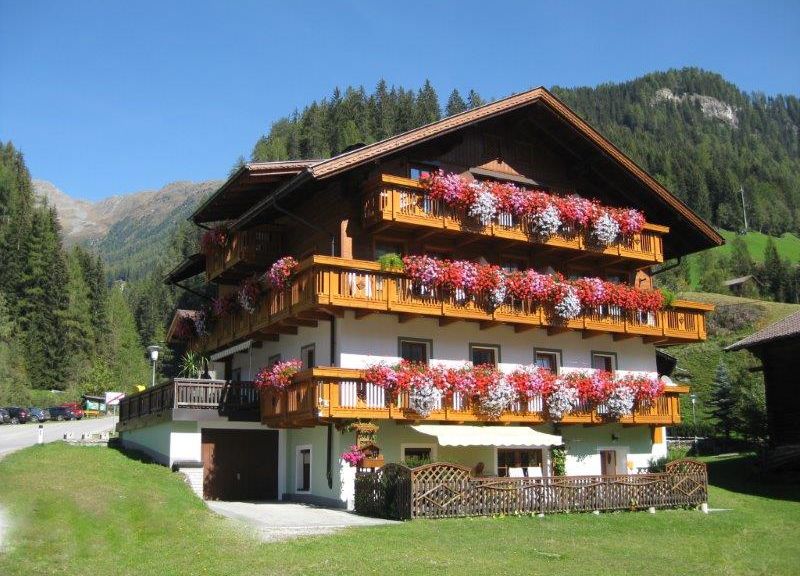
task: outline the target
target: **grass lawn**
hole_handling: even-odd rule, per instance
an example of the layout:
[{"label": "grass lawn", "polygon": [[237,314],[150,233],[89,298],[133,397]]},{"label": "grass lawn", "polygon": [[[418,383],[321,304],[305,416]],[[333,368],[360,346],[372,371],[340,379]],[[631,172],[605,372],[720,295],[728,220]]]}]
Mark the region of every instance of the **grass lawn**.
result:
[{"label": "grass lawn", "polygon": [[406,574],[485,574],[800,574],[800,487],[796,484],[760,485],[749,480],[752,461],[741,457],[711,461],[711,507],[732,509],[707,515],[687,510],[660,511],[656,514],[633,513],[553,515],[543,519],[510,517],[408,522],[401,525],[354,529],[334,535],[264,545],[208,511],[175,474],[160,466],[137,462],[114,450],[53,444],[17,452],[0,461],[0,502],[14,522],[10,550],[0,558],[0,574],[147,574]]}]

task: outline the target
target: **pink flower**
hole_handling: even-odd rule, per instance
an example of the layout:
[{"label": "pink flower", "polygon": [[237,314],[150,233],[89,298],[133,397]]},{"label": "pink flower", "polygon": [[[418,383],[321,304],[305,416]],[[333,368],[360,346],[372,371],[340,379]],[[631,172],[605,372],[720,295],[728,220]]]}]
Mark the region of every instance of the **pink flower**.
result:
[{"label": "pink flower", "polygon": [[300,266],[296,259],[290,256],[286,256],[276,261],[270,268],[265,275],[266,282],[272,289],[281,290],[289,286],[291,278]]},{"label": "pink flower", "polygon": [[276,363],[271,367],[264,367],[257,373],[253,384],[258,388],[262,388],[280,390],[286,389],[292,382],[294,376],[302,368],[303,364],[299,359],[294,359]]}]

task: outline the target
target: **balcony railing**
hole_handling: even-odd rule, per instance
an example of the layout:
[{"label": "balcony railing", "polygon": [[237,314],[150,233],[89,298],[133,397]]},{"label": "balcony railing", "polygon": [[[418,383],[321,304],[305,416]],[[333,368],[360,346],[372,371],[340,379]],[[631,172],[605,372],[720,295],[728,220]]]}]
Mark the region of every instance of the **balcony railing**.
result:
[{"label": "balcony railing", "polygon": [[490,224],[485,226],[461,211],[453,209],[429,197],[418,181],[406,178],[383,174],[378,180],[369,182],[365,190],[364,219],[367,226],[392,225],[419,226],[453,232],[467,232],[522,242],[534,242],[553,247],[592,252],[614,257],[619,257],[652,263],[659,263],[664,261],[662,236],[670,231],[668,227],[648,223],[641,233],[632,235],[604,249],[594,248],[584,234],[559,234],[546,239],[541,239],[530,233],[527,223],[510,214],[501,214]]},{"label": "balcony railing", "polygon": [[[482,422],[488,419],[477,411],[474,400],[457,393],[440,401],[439,405],[427,418],[423,418],[410,408],[408,393],[403,393],[392,400],[383,388],[365,382],[362,370],[323,367],[306,370],[296,375],[293,383],[284,391],[264,390],[261,395],[261,423],[278,427],[315,425],[321,419],[383,419],[407,421],[452,422]],[[679,394],[688,392],[688,386],[669,386],[664,394],[650,403],[638,405],[631,416],[621,418],[619,422],[626,424],[671,425],[681,422]],[[519,398],[510,411],[504,412],[496,422],[502,423],[537,424],[549,421],[542,397]],[[586,405],[564,416],[561,422],[568,424],[599,424],[607,421],[604,406],[594,407]]]},{"label": "balcony railing", "polygon": [[221,414],[246,410],[257,410],[259,406],[259,392],[251,382],[229,382],[222,380],[194,379],[176,379],[170,382],[124,397],[119,404],[119,419],[121,423],[147,416],[161,414],[167,411],[180,408],[207,410],[217,410]]},{"label": "balcony railing", "polygon": [[256,272],[263,272],[262,268],[279,257],[281,253],[281,234],[273,228],[265,227],[259,227],[254,229],[230,233],[231,237],[227,245],[223,247],[215,246],[206,257],[206,273],[208,282],[229,271],[238,272],[237,277]]},{"label": "balcony railing", "polygon": [[302,262],[293,284],[286,290],[268,293],[261,301],[252,315],[242,311],[218,320],[210,334],[200,341],[194,343],[194,347],[212,350],[238,340],[252,337],[256,334],[277,334],[302,324],[315,314],[346,309],[356,310],[363,314],[373,312],[397,313],[403,319],[417,316],[454,320],[469,320],[483,322],[485,326],[506,323],[517,326],[519,330],[536,327],[560,331],[569,329],[613,333],[620,337],[641,336],[650,341],[665,344],[700,341],[706,338],[705,313],[713,309],[711,305],[678,300],[668,309],[650,313],[628,312],[613,306],[606,306],[590,310],[573,320],[562,321],[547,307],[523,301],[505,303],[493,310],[478,297],[462,301],[453,295],[434,290],[421,291],[401,273],[382,271],[377,263],[313,255]]}]

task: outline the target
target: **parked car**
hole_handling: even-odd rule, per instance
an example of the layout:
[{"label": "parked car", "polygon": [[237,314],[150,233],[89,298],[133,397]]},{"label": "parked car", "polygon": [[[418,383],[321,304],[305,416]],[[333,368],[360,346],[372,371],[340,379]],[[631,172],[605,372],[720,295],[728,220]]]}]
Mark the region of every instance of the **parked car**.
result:
[{"label": "parked car", "polygon": [[50,415],[52,420],[62,421],[67,420],[78,420],[79,418],[75,412],[71,408],[64,406],[59,406],[55,407],[52,407],[48,409]]},{"label": "parked car", "polygon": [[16,407],[5,407],[11,419],[11,424],[23,424],[28,422],[30,418],[30,414],[26,408]]},{"label": "parked car", "polygon": [[32,421],[37,422],[44,422],[51,419],[50,414],[48,410],[36,407],[30,407],[29,410],[30,416]]},{"label": "parked car", "polygon": [[80,404],[76,403],[64,403],[60,406],[66,407],[72,410],[78,420],[82,419],[84,415],[84,412]]},{"label": "parked car", "polygon": [[4,424],[12,422],[9,414],[7,410],[3,408],[0,408],[0,424]]}]

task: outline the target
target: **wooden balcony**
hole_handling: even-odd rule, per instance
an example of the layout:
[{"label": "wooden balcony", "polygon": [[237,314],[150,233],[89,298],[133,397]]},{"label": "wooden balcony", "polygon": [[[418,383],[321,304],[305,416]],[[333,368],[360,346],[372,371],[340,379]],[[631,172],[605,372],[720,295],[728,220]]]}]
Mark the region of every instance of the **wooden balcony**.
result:
[{"label": "wooden balcony", "polygon": [[208,281],[215,280],[222,283],[236,283],[248,276],[255,273],[259,274],[265,272],[266,266],[281,256],[281,235],[274,227],[261,226],[253,229],[231,233],[231,237],[227,245],[223,247],[214,247],[210,254],[206,254],[206,276]]},{"label": "wooden balcony", "polygon": [[[457,395],[442,400],[439,407],[425,419],[409,408],[408,394],[404,393],[392,400],[383,389],[364,381],[362,370],[323,367],[306,370],[296,375],[293,384],[285,391],[261,391],[261,417],[264,424],[277,427],[315,426],[321,421],[358,419],[463,423],[488,421],[486,417],[476,412],[474,400]],[[688,392],[688,386],[670,386],[664,395],[647,405],[637,406],[633,414],[618,421],[624,424],[671,425],[681,422],[679,394]],[[502,414],[496,423],[533,425],[548,422],[548,416],[541,397],[517,400],[512,410]],[[600,424],[608,421],[603,407],[585,406],[562,418],[563,424]]]},{"label": "wooden balcony", "polygon": [[510,214],[500,214],[492,224],[484,226],[461,211],[452,209],[429,197],[420,183],[416,180],[384,174],[376,181],[368,182],[365,187],[364,217],[365,225],[376,230],[426,228],[439,231],[443,234],[469,233],[506,240],[528,243],[537,243],[551,248],[582,251],[617,260],[622,259],[653,264],[661,263],[664,259],[662,236],[670,232],[668,227],[647,223],[643,231],[604,249],[594,248],[584,234],[557,235],[544,240],[531,234],[525,222]]},{"label": "wooden balcony", "polygon": [[371,313],[394,313],[401,322],[416,317],[438,318],[442,322],[461,320],[478,322],[485,328],[504,323],[513,325],[518,332],[534,328],[545,328],[552,332],[581,329],[587,337],[597,333],[613,333],[617,339],[641,337],[646,341],[663,345],[701,341],[706,338],[705,313],[713,309],[712,305],[677,300],[671,308],[653,313],[635,313],[608,306],[593,310],[565,323],[554,316],[548,308],[529,302],[507,303],[492,311],[478,297],[461,303],[453,296],[434,291],[419,293],[408,278],[397,272],[382,271],[377,263],[313,255],[302,262],[297,276],[291,287],[283,291],[269,293],[262,300],[253,314],[241,312],[217,321],[210,335],[192,344],[194,348],[210,351],[247,338],[273,339],[282,333],[296,334],[299,326],[314,326],[318,320],[341,314],[344,310],[355,310],[358,318]]},{"label": "wooden balcony", "polygon": [[257,412],[259,407],[259,392],[251,382],[229,382],[222,380],[196,379],[185,379],[181,378],[124,397],[119,403],[119,426],[123,428],[133,421],[153,416],[157,417],[176,409],[214,410],[223,416],[230,416],[238,420],[243,412]]}]

